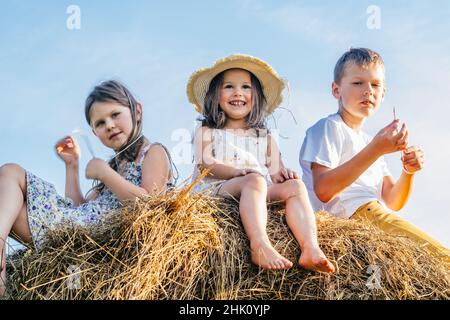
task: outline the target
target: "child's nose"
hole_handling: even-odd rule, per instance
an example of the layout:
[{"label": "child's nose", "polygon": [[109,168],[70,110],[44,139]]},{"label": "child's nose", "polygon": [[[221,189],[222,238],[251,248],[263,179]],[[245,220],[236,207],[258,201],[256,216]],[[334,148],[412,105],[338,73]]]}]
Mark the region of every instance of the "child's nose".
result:
[{"label": "child's nose", "polygon": [[236,88],[234,92],[234,95],[237,96],[241,96],[243,95],[243,91],[239,88]]},{"label": "child's nose", "polygon": [[369,84],[368,84],[364,86],[364,94],[367,95],[372,95],[374,90],[373,91],[373,87]]},{"label": "child's nose", "polygon": [[115,127],[115,125],[114,121],[110,120],[107,120],[106,123],[106,127],[109,129],[111,129]]}]

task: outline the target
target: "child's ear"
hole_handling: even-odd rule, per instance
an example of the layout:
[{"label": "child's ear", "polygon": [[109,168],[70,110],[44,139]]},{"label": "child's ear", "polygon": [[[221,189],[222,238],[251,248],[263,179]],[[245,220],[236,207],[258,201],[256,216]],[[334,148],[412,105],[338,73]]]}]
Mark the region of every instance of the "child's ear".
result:
[{"label": "child's ear", "polygon": [[138,102],[136,105],[137,115],[137,120],[141,120],[142,118],[142,107],[141,103]]},{"label": "child's ear", "polygon": [[335,83],[337,82],[333,82],[332,85],[332,93],[335,98],[339,100],[340,98],[340,89],[338,84]]}]

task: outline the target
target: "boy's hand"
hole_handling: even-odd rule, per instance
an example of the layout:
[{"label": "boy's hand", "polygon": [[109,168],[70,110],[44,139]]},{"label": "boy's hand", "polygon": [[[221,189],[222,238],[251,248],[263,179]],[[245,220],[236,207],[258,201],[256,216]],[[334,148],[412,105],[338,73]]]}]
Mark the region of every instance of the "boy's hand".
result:
[{"label": "boy's hand", "polygon": [[255,169],[247,168],[245,169],[235,169],[234,174],[233,172],[233,177],[245,176],[246,175],[252,173],[256,173],[261,175],[261,173]]},{"label": "boy's hand", "polygon": [[81,155],[80,149],[77,142],[74,138],[70,136],[66,136],[58,141],[55,145],[55,150],[58,156],[64,161],[67,166],[77,165]]},{"label": "boy's hand", "polygon": [[299,177],[298,173],[290,169],[286,168],[281,168],[279,172],[276,174],[271,176],[273,183],[282,183],[285,181],[292,179],[299,179]]},{"label": "boy's hand", "polygon": [[387,154],[406,149],[408,142],[408,137],[409,133],[404,122],[400,130],[398,130],[399,124],[399,119],[396,119],[387,126],[379,131],[377,135],[372,139],[371,143],[377,152],[381,155]]},{"label": "boy's hand", "polygon": [[97,158],[92,158],[88,163],[86,167],[86,171],[85,174],[87,179],[97,180],[101,181],[104,174],[106,172],[110,169],[111,169],[108,163],[105,161],[101,159]]},{"label": "boy's hand", "polygon": [[422,169],[424,164],[424,153],[419,146],[413,146],[403,150],[402,158],[401,158],[404,170],[408,173],[412,174]]}]

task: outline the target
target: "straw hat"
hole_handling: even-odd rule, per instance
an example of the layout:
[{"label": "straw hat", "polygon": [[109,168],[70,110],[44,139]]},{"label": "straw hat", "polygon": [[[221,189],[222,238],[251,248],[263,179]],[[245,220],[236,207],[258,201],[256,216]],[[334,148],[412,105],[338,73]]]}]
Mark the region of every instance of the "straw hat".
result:
[{"label": "straw hat", "polygon": [[249,55],[235,54],[216,61],[214,65],[210,68],[203,68],[193,73],[190,78],[187,85],[187,93],[189,101],[194,104],[197,112],[201,113],[203,106],[205,96],[211,81],[214,77],[223,71],[234,68],[244,69],[254,74],[258,79],[262,86],[263,92],[267,102],[267,110],[268,114],[272,113],[282,102],[282,91],[285,85],[284,82],[270,65],[261,59]]}]

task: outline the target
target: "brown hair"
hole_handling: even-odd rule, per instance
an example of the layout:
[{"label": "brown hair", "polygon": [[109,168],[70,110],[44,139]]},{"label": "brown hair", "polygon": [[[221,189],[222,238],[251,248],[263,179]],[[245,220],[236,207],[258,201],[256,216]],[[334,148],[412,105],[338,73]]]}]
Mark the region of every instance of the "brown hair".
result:
[{"label": "brown hair", "polygon": [[[232,69],[228,69],[220,73],[213,78],[206,93],[202,110],[202,116],[199,120],[202,122],[202,126],[206,126],[210,128],[222,129],[226,123],[226,115],[221,108],[219,104],[220,98],[220,91],[223,84],[224,76],[225,72]],[[250,73],[252,89],[252,101],[253,107],[247,119],[247,125],[251,128],[266,128],[267,103],[260,82],[256,76],[248,70],[242,69]]]},{"label": "brown hair", "polygon": [[372,50],[365,48],[351,48],[341,56],[337,62],[334,69],[334,83],[339,84],[341,80],[344,75],[345,69],[349,63],[355,63],[359,66],[367,66],[373,64],[382,66],[384,69],[384,63],[380,55],[376,52]]},{"label": "brown hair", "polygon": [[[119,162],[124,161],[130,162],[135,161],[142,146],[147,139],[142,134],[142,120],[138,120],[137,115],[137,107],[138,103],[129,90],[120,82],[113,80],[105,81],[96,86],[88,96],[85,103],[85,116],[89,125],[91,125],[90,111],[94,102],[114,102],[129,108],[131,113],[133,124],[132,132],[127,142],[117,152],[118,156],[111,159],[109,162],[110,167],[117,171]],[[92,188],[100,192],[104,189],[105,185],[98,181],[94,181],[94,187]]]}]

